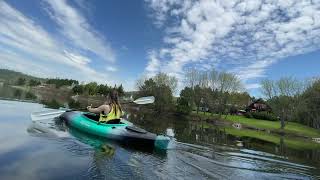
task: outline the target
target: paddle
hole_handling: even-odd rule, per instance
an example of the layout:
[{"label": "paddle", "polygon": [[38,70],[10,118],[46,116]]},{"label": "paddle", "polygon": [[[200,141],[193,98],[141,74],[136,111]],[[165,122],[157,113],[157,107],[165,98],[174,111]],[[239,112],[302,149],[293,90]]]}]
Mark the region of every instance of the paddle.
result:
[{"label": "paddle", "polygon": [[[52,119],[59,116],[65,112],[68,111],[82,110],[86,110],[86,108],[76,109],[71,109],[61,108],[57,110],[51,109],[53,110],[48,110],[44,111],[36,112],[31,113],[31,117],[32,121],[47,120]],[[155,99],[154,96],[150,96],[146,97],[142,97],[137,99],[136,100],[122,103],[120,104],[124,104],[133,103],[141,105],[154,103]]]}]

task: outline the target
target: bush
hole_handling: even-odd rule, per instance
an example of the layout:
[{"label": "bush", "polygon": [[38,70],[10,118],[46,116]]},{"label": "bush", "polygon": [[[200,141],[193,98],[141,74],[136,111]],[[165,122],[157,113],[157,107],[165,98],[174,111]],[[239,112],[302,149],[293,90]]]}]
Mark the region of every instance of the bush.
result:
[{"label": "bush", "polygon": [[31,92],[27,92],[25,96],[26,99],[32,99],[33,100],[37,98],[37,96]]},{"label": "bush", "polygon": [[80,108],[81,104],[79,103],[81,102],[75,101],[72,99],[68,102],[69,108],[74,108],[75,109]]},{"label": "bush", "polygon": [[248,118],[252,118],[264,120],[275,121],[279,120],[278,119],[273,113],[263,112],[248,112],[244,115]]}]

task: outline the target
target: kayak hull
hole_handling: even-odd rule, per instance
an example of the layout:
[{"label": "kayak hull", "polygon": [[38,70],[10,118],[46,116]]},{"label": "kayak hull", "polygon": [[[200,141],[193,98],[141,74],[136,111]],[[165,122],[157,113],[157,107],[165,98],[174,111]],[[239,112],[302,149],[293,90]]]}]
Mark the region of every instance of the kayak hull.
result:
[{"label": "kayak hull", "polygon": [[136,127],[133,127],[125,121],[121,120],[119,124],[107,124],[103,123],[97,124],[99,123],[91,118],[95,116],[90,113],[85,113],[77,111],[70,111],[62,114],[60,118],[64,120],[68,126],[70,126],[84,132],[109,139],[115,140],[119,141],[128,145],[133,145],[148,148],[167,149],[170,140],[171,139],[165,136],[157,136],[157,135]]}]

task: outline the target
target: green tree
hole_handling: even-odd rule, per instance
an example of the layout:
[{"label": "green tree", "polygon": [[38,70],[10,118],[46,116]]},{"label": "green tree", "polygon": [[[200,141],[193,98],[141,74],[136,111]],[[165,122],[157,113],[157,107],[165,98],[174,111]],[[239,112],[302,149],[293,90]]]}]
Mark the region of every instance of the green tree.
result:
[{"label": "green tree", "polygon": [[86,92],[90,95],[96,95],[97,94],[98,86],[96,82],[91,82],[87,84],[86,84],[84,88]]},{"label": "green tree", "polygon": [[84,92],[84,86],[82,85],[75,85],[72,89],[73,93],[76,94],[83,94]]},{"label": "green tree", "polygon": [[41,84],[41,82],[33,79],[32,78],[29,82],[29,86],[37,86]]},{"label": "green tree", "polygon": [[22,86],[26,84],[26,79],[24,78],[20,78],[22,77],[18,78],[17,83],[15,84]]},{"label": "green tree", "polygon": [[[155,96],[156,100],[153,106],[154,110],[161,113],[173,110],[174,105],[173,102],[173,95],[172,88],[174,87],[170,87],[166,82],[165,78],[163,78],[163,74],[159,74],[154,77],[143,81],[142,80],[138,80],[137,85],[139,90],[139,94],[137,95],[144,96]],[[168,79],[173,79],[169,77]]]},{"label": "green tree", "polygon": [[124,94],[124,90],[122,84],[117,88],[117,89],[119,96],[123,96]]},{"label": "green tree", "polygon": [[262,92],[268,100],[267,102],[271,107],[274,113],[280,118],[281,122],[281,129],[285,129],[285,121],[289,121],[290,120],[292,121],[296,118],[294,117],[296,110],[296,108],[301,102],[298,101],[300,94],[304,91],[305,85],[304,87],[304,82],[298,80],[291,77],[283,77],[276,81],[268,80],[266,79],[261,82],[261,90]]},{"label": "green tree", "polygon": [[180,113],[185,114],[189,114],[192,110],[194,102],[193,101],[193,92],[192,88],[186,87],[180,92],[180,96],[177,100],[177,112]]},{"label": "green tree", "polygon": [[296,108],[296,118],[300,123],[305,124],[311,127],[315,128],[320,129],[320,79],[318,79],[308,88],[306,90],[299,98],[299,103],[297,107]]}]

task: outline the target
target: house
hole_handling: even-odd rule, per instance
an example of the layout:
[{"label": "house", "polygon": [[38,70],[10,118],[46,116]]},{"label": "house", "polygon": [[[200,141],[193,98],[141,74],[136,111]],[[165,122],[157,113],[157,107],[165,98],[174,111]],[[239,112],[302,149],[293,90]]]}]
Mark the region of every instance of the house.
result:
[{"label": "house", "polygon": [[272,111],[271,107],[262,99],[260,98],[256,100],[255,100],[248,105],[246,109],[246,112],[254,112],[259,111],[257,112],[266,111],[270,112]]}]

